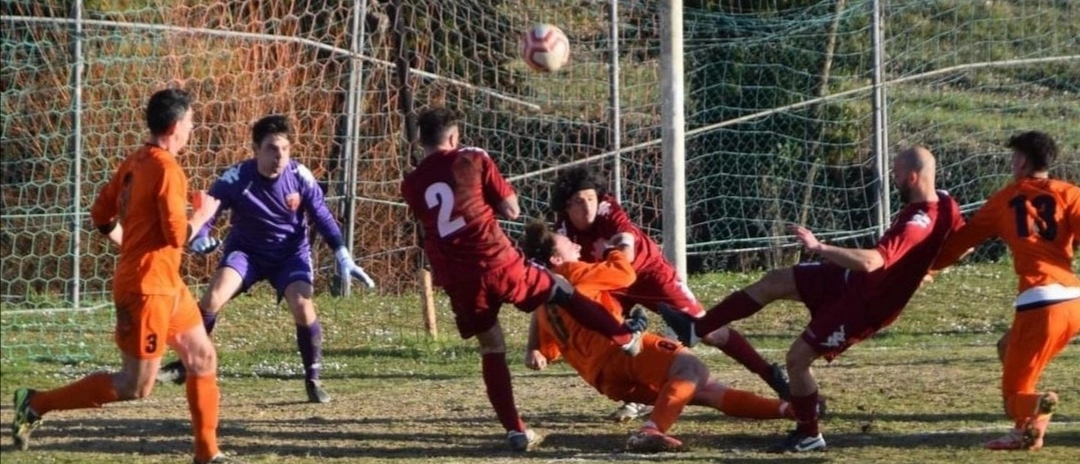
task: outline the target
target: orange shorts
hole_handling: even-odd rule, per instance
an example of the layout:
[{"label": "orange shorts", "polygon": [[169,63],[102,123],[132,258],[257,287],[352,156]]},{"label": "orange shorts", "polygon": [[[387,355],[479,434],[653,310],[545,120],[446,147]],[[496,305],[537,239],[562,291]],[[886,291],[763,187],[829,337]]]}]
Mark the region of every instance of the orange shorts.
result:
[{"label": "orange shorts", "polygon": [[638,355],[633,357],[620,354],[610,357],[608,362],[597,377],[596,389],[613,400],[649,404],[653,404],[658,396],[660,390],[668,380],[670,369],[677,355],[685,349],[680,343],[651,333],[644,334],[642,351]]},{"label": "orange shorts", "polygon": [[202,323],[201,316],[196,302],[186,285],[173,295],[150,295],[122,292],[114,292],[114,302],[116,311],[115,342],[123,353],[139,359],[149,359],[162,357],[171,338]]}]

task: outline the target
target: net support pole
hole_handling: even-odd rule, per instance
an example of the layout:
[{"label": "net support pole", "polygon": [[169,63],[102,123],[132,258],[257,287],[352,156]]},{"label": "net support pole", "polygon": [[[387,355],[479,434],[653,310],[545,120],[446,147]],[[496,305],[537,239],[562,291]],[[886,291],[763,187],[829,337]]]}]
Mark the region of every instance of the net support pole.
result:
[{"label": "net support pole", "polygon": [[[356,192],[358,173],[359,155],[358,119],[362,102],[362,84],[363,62],[361,58],[364,48],[367,0],[355,0],[352,15],[350,50],[350,65],[349,86],[347,90],[345,141],[344,145],[345,171],[344,193],[345,203],[345,243],[352,253],[356,237],[356,205],[357,201]],[[351,277],[339,275],[341,296],[348,297],[351,293]]]},{"label": "net support pole", "polygon": [[[609,41],[610,46],[609,79],[610,113],[610,150],[617,152],[621,149],[621,109],[619,88],[620,84],[619,45],[618,0],[609,0],[609,32],[610,36]],[[622,184],[622,170],[621,155],[615,155],[613,161],[613,190],[617,201],[623,203]]]},{"label": "net support pole", "polygon": [[84,67],[83,46],[83,0],[75,0],[71,13],[74,20],[72,39],[72,64],[70,81],[72,90],[71,109],[72,130],[70,136],[70,152],[72,157],[71,218],[71,239],[70,243],[72,259],[70,297],[73,307],[78,310],[81,306],[81,237],[83,212],[81,208],[82,148],[81,128],[82,116],[82,91],[83,87],[82,76]]},{"label": "net support pole", "polygon": [[685,251],[686,247],[685,152],[684,79],[683,52],[683,6],[681,0],[670,0],[662,3],[661,12],[661,70],[663,186],[663,248],[665,257],[673,264],[680,278],[686,279],[686,266]]},{"label": "net support pole", "polygon": [[872,5],[872,32],[873,74],[872,78],[873,94],[873,128],[874,133],[873,146],[875,158],[875,168],[879,186],[877,208],[877,235],[880,239],[888,227],[891,215],[890,194],[890,182],[888,152],[887,121],[887,109],[885,88],[883,78],[884,53],[882,14],[882,0],[873,0]]}]

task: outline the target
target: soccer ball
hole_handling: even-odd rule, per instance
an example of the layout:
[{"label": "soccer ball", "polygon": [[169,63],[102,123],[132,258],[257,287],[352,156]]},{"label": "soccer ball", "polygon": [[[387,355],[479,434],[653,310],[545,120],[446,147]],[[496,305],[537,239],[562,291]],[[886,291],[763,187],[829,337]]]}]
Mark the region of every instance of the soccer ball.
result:
[{"label": "soccer ball", "polygon": [[537,24],[522,34],[521,47],[522,58],[529,67],[538,72],[556,72],[568,62],[569,54],[569,42],[562,30],[552,24]]}]

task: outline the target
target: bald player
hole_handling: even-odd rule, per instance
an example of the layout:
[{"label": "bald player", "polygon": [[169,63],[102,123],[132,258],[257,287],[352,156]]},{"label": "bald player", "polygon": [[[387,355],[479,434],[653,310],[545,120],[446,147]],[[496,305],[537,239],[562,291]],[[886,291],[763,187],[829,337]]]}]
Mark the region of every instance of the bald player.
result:
[{"label": "bald player", "polygon": [[930,268],[948,236],[963,224],[957,203],[942,191],[935,191],[935,158],[925,147],[912,147],[901,152],[893,161],[893,181],[905,205],[875,247],[870,249],[843,248],[820,242],[810,230],[800,226],[792,226],[792,231],[805,249],[821,256],[826,261],[773,270],[751,285],[730,295],[696,321],[676,311],[665,311],[661,314],[683,342],[689,345],[734,321],[748,317],[775,300],[801,301],[810,311],[811,319],[804,331],[791,345],[786,356],[786,366],[790,380],[791,400],[798,426],[786,439],[768,450],[775,452],[799,452],[825,450],[826,443],[819,430],[818,387],[810,369],[813,362],[821,356],[830,362],[847,349],[891,324],[900,314]]}]

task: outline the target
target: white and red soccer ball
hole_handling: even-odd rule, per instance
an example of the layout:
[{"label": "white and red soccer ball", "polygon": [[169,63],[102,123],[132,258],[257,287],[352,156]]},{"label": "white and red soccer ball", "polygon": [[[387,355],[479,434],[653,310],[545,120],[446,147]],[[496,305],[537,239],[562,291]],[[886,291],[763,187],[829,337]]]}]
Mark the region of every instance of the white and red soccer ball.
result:
[{"label": "white and red soccer ball", "polygon": [[537,24],[523,33],[521,43],[521,54],[524,61],[531,69],[540,72],[556,72],[567,63],[569,58],[569,40],[562,30],[552,24]]}]

